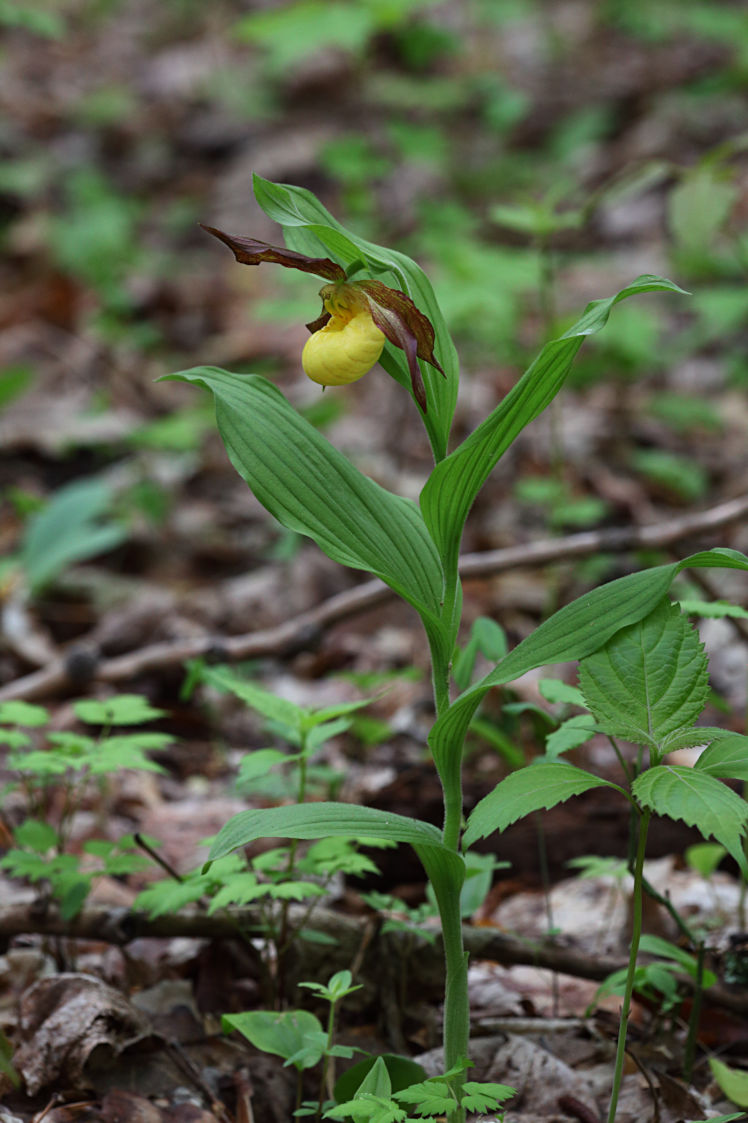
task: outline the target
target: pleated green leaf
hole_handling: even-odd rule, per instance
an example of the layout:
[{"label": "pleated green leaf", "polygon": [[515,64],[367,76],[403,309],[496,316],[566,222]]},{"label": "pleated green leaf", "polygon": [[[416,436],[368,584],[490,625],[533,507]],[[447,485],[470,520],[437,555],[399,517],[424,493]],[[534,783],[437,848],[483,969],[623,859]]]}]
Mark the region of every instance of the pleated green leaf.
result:
[{"label": "pleated green leaf", "polygon": [[469,818],[463,842],[465,848],[496,831],[500,831],[534,811],[551,808],[573,796],[595,787],[608,786],[620,790],[616,785],[563,761],[540,761],[511,773],[477,804]]},{"label": "pleated green leaf", "polygon": [[697,828],[705,838],[713,837],[724,846],[737,862],[744,874],[748,877],[748,865],[743,847],[743,837],[748,821],[748,804],[727,786],[703,771],[686,767],[661,764],[648,769],[633,782],[632,791],[638,802],[659,815],[681,820]]},{"label": "pleated green leaf", "polygon": [[662,752],[666,750],[669,737],[692,726],[703,710],[708,692],[708,662],[697,632],[677,606],[665,598],[652,611],[635,624],[620,630],[600,649],[580,662],[579,681],[586,703],[604,732]]},{"label": "pleated green leaf", "polygon": [[734,550],[718,548],[692,555],[683,561],[656,567],[618,579],[589,592],[558,611],[512,650],[488,675],[459,696],[436,722],[429,738],[437,767],[447,783],[458,784],[461,762],[461,747],[472,716],[489,689],[510,682],[531,670],[554,663],[582,659],[599,649],[620,629],[634,624],[652,611],[665,596],[675,576],[687,567],[731,568],[748,571],[748,556]]},{"label": "pleated green leaf", "polygon": [[[445,372],[445,377],[428,363],[422,362],[421,367],[429,405],[423,418],[437,461],[446,455],[448,438],[457,397],[459,370],[457,354],[430,282],[419,266],[404,254],[359,238],[340,224],[310,191],[296,186],[276,184],[255,175],[254,186],[256,199],[267,215],[283,227],[286,243],[292,249],[313,256],[329,256],[347,269],[356,262],[361,262],[365,270],[353,279],[364,279],[367,274],[408,295],[431,322],[435,330],[434,354]],[[379,361],[386,371],[411,393],[411,381],[406,359],[402,351],[388,342]]]},{"label": "pleated green leaf", "polygon": [[214,395],[218,428],[232,464],[267,510],[285,526],[313,538],[328,556],[346,565],[374,573],[425,615],[438,616],[443,580],[439,558],[416,504],[391,493],[361,473],[310,424],[298,414],[274,385],[260,376],[235,374],[213,367],[200,367],[168,376],[207,387]]},{"label": "pleated green leaf", "polygon": [[374,808],[331,802],[320,802],[240,812],[227,822],[216,837],[209,855],[209,863],[261,838],[274,837],[312,840],[330,837],[368,838],[407,843],[414,847],[439,898],[449,884],[451,892],[446,896],[457,898],[464,879],[465,867],[461,855],[443,846],[439,829],[431,824]]},{"label": "pleated green leaf", "polygon": [[718,778],[728,778],[748,781],[748,736],[735,733],[728,733],[721,735],[706,748],[694,766],[696,770]]},{"label": "pleated green leaf", "polygon": [[547,343],[515,386],[478,428],[433,471],[422,492],[421,506],[426,522],[439,546],[442,557],[449,557],[448,571],[455,566],[463,527],[472,504],[496,463],[524,427],[544,410],[562,387],[577,353],[586,337],[599,331],[605,324],[614,305],[630,296],[655,291],[684,292],[671,281],[655,276],[643,275],[611,298],[591,302],[578,322],[560,337]]}]

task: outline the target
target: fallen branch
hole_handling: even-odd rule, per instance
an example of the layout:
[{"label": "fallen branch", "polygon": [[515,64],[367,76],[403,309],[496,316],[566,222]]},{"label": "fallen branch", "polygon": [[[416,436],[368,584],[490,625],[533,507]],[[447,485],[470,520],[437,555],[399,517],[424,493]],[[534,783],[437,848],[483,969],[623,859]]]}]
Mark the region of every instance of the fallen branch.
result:
[{"label": "fallen branch", "polygon": [[[278,626],[238,636],[220,637],[207,635],[179,641],[157,643],[120,656],[101,660],[95,648],[78,641],[65,655],[42,668],[0,688],[0,701],[15,699],[40,699],[71,687],[84,688],[95,682],[115,684],[128,681],[146,672],[179,666],[194,658],[205,657],[228,662],[271,657],[286,658],[315,646],[328,627],[379,606],[394,594],[380,580],[371,580],[338,595]],[[460,574],[465,581],[499,574],[517,567],[542,566],[604,552],[617,553],[628,550],[664,548],[680,540],[720,528],[748,515],[748,494],[699,513],[685,515],[654,526],[604,529],[492,551],[464,555],[460,564]]]},{"label": "fallen branch", "polygon": [[[31,934],[98,941],[123,946],[138,938],[169,938],[236,939],[263,935],[264,923],[258,911],[246,908],[227,910],[212,916],[193,908],[152,918],[125,908],[88,905],[73,919],[64,920],[56,904],[35,902],[0,906],[0,939]],[[464,925],[464,946],[473,959],[493,961],[503,966],[528,965],[598,982],[626,967],[625,961],[609,956],[592,957],[589,952],[558,946],[548,941],[522,939],[491,928]],[[434,943],[418,938],[414,954],[412,931],[377,934],[367,947],[366,959],[373,967],[378,979],[383,957],[401,953],[408,962],[409,983],[417,985],[420,978],[427,980],[441,972],[443,959],[439,936]],[[333,970],[332,957],[340,956],[342,967],[350,966],[352,952],[361,947],[362,917],[353,917],[321,907],[314,912],[314,929],[335,938],[336,948],[325,946],[326,968]],[[706,1001],[740,1015],[748,1015],[748,993],[740,990],[732,991],[718,983],[705,992]],[[288,912],[291,927],[300,925],[307,917],[307,906],[293,904]],[[692,989],[693,983],[689,976],[678,976],[683,988]]]}]

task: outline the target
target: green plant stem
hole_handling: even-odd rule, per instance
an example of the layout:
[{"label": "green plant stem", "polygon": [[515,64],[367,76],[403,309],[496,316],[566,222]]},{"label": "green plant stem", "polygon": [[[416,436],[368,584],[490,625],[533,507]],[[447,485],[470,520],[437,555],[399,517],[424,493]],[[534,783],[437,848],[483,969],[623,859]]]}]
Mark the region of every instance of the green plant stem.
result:
[{"label": "green plant stem", "polygon": [[[468,1057],[469,1042],[468,956],[464,949],[460,903],[461,885],[456,884],[436,894],[442,928],[446,973],[443,1030],[444,1060],[446,1072]],[[452,649],[457,630],[455,620],[460,599],[457,572],[453,580],[447,584],[444,606],[446,630],[450,636],[449,645],[431,642],[431,648],[435,706],[437,717],[450,705],[449,688],[450,662],[443,656],[444,647]],[[444,815],[443,844],[455,851],[459,850],[463,813],[461,773],[458,767],[444,774],[440,773],[444,802]],[[452,1088],[459,1104],[461,1096],[462,1078],[452,1079]],[[465,1110],[458,1107],[452,1118],[454,1123],[465,1123]],[[463,745],[453,747],[461,760]]]},{"label": "green plant stem", "polygon": [[651,815],[649,809],[640,811],[636,857],[634,871],[632,932],[629,961],[620,1020],[613,1083],[607,1123],[614,1123],[622,1079],[626,1048],[627,1030],[634,984],[638,952],[642,929],[643,868],[648,828]]},{"label": "green plant stem", "polygon": [[689,1019],[688,1031],[684,1053],[684,1079],[689,1085],[692,1079],[703,992],[705,948],[703,939],[697,946],[697,966],[695,978],[691,1012]]},{"label": "green plant stem", "polygon": [[[275,942],[277,965],[277,992],[275,996],[277,1005],[280,1010],[285,1000],[286,982],[285,959],[291,940],[289,929],[289,912],[290,902],[285,898],[281,907],[279,927]],[[297,793],[297,803],[304,804],[307,784],[307,733],[303,732],[299,753],[299,777]],[[293,879],[299,842],[294,838],[289,845],[288,858],[285,871],[288,879]]]},{"label": "green plant stem", "polygon": [[324,1055],[322,1071],[320,1081],[320,1089],[319,1093],[317,1117],[321,1120],[324,1105],[325,1095],[331,1061],[331,1055],[330,1050],[333,1048],[335,1028],[336,1002],[331,1000],[328,1017],[327,1038],[327,1047]]},{"label": "green plant stem", "polygon": [[[449,1070],[467,1058],[469,1047],[468,953],[464,950],[459,895],[459,889],[454,895],[454,899],[448,903],[440,903],[440,912],[446,967],[443,1040],[445,1071]],[[459,1108],[453,1117],[454,1123],[464,1123],[465,1115],[463,1108]],[[451,1081],[459,1102],[462,1083],[462,1078]]]}]

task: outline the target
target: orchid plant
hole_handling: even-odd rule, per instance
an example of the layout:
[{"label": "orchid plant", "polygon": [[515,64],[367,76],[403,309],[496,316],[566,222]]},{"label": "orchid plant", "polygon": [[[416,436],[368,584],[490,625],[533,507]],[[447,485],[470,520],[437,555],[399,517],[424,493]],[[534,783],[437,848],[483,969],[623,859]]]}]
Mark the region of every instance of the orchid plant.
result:
[{"label": "orchid plant", "polygon": [[[451,425],[459,388],[457,353],[429,281],[420,268],[405,255],[361,239],[340,225],[308,190],[255,178],[255,195],[264,212],[283,227],[286,248],[206,228],[231,248],[238,262],[252,266],[270,262],[323,278],[323,313],[314,323],[301,360],[308,377],[326,387],[360,379],[377,361],[411,395],[429,437],[435,463],[416,504],[383,488],[361,472],[302,416],[268,379],[202,366],[170,376],[205,387],[214,395],[218,428],[231,461],[261,503],[284,526],[312,538],[334,560],[377,576],[420,615],[431,652],[435,721],[428,739],[443,791],[443,826],[363,806],[324,802],[244,811],[232,818],[218,834],[209,857],[213,861],[266,835],[303,839],[364,836],[413,845],[424,867],[439,908],[446,967],[444,1002],[444,1059],[450,1123],[463,1123],[467,1107],[464,1074],[469,1061],[469,1013],[466,954],[462,942],[460,895],[466,872],[463,846],[534,810],[549,807],[604,781],[561,760],[547,760],[510,775],[464,822],[461,774],[464,739],[473,715],[487,691],[546,664],[590,658],[624,632],[660,610],[672,581],[685,566],[748,569],[748,557],[733,550],[716,548],[610,582],[560,609],[500,660],[483,679],[459,691],[451,671],[461,620],[461,591],[458,566],[461,537],[470,508],[494,466],[520,432],[548,406],[559,391],[584,340],[603,328],[616,303],[648,292],[684,292],[671,281],[649,274],[638,278],[612,297],[592,302],[573,326],[547,343],[513,388],[468,438],[449,452]],[[628,795],[636,813],[687,816],[666,791],[650,787]],[[748,810],[725,842],[712,818],[704,827],[736,853]],[[482,1110],[494,1110],[501,1100],[488,1098]]]}]

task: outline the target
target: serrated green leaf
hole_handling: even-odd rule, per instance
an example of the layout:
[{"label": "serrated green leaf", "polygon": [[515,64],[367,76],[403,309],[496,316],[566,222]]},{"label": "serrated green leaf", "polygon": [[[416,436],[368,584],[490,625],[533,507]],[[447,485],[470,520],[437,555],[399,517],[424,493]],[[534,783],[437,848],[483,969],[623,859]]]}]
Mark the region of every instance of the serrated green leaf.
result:
[{"label": "serrated green leaf", "polygon": [[748,736],[735,733],[721,736],[710,744],[699,757],[695,764],[695,769],[717,778],[728,778],[748,781]]},{"label": "serrated green leaf", "polygon": [[165,715],[165,711],[152,707],[145,696],[133,694],[122,694],[103,700],[86,699],[75,702],[73,708],[77,717],[86,724],[103,725],[134,725],[157,719]]},{"label": "serrated green leaf", "polygon": [[466,848],[497,830],[502,831],[514,822],[534,811],[551,808],[573,796],[595,787],[606,786],[622,791],[616,785],[563,761],[540,761],[511,773],[478,803],[469,817],[463,843]]},{"label": "serrated green leaf", "polygon": [[601,586],[565,606],[544,622],[500,662],[496,669],[458,697],[436,722],[428,739],[443,783],[456,786],[460,783],[461,754],[465,736],[475,710],[489,689],[512,681],[528,671],[554,663],[581,659],[593,653],[620,629],[635,623],[649,613],[666,594],[675,576],[687,567],[733,568],[748,571],[748,557],[735,550],[719,548],[692,555],[682,561],[636,573]]},{"label": "serrated green leaf", "polygon": [[14,829],[14,837],[19,845],[40,854],[44,854],[58,845],[59,839],[57,831],[48,823],[33,819],[26,819]]},{"label": "serrated green leaf", "polygon": [[682,611],[686,614],[707,618],[735,618],[748,619],[748,610],[726,601],[707,602],[695,599],[681,599],[679,603]]},{"label": "serrated green leaf", "polygon": [[451,1092],[449,1084],[444,1080],[433,1078],[420,1083],[412,1085],[394,1094],[393,1098],[409,1104],[415,1105],[413,1109],[417,1115],[444,1115],[455,1111],[456,1101]]},{"label": "serrated green leaf", "polygon": [[212,367],[201,367],[168,376],[207,387],[214,395],[218,427],[231,462],[258,499],[283,526],[313,538],[324,552],[339,563],[374,573],[420,611],[434,617],[439,616],[443,581],[441,563],[415,503],[389,492],[361,473],[291,406],[275,386],[260,376],[235,374]]},{"label": "serrated green leaf", "polygon": [[719,780],[699,770],[666,764],[660,764],[646,770],[633,782],[632,791],[637,801],[657,814],[681,820],[697,828],[705,838],[713,837],[725,847],[748,877],[748,864],[743,850],[742,839],[748,819],[748,804]]},{"label": "serrated green leaf", "polygon": [[265,776],[271,768],[279,764],[287,762],[288,758],[287,754],[280,750],[272,749],[260,749],[251,752],[244,756],[239,765],[237,781],[240,785],[249,783],[259,777]]},{"label": "serrated green leaf", "polygon": [[579,680],[586,704],[607,734],[661,751],[669,735],[691,726],[703,711],[708,690],[708,662],[698,634],[678,607],[665,598],[641,620],[619,631],[594,653],[579,662]]},{"label": "serrated green leaf", "polygon": [[718,727],[696,726],[689,729],[682,729],[668,736],[666,740],[666,752],[669,754],[681,749],[708,745],[714,741],[729,736],[728,732]]},{"label": "serrated green leaf", "polygon": [[305,710],[291,701],[283,698],[242,677],[228,666],[202,666],[199,673],[200,681],[222,692],[229,692],[242,700],[246,705],[255,710],[268,720],[282,723],[291,729],[299,731],[305,718]]},{"label": "serrated green leaf", "polygon": [[538,687],[539,692],[548,702],[569,704],[586,708],[583,694],[579,688],[557,679],[549,678],[539,680]]},{"label": "serrated green leaf", "polygon": [[[418,265],[404,254],[375,244],[358,237],[335,220],[310,191],[299,187],[273,183],[255,175],[254,189],[257,202],[267,215],[283,227],[288,248],[314,256],[329,255],[346,269],[361,260],[370,274],[410,296],[420,311],[427,316],[435,330],[435,354],[445,373],[444,377],[428,363],[421,364],[428,402],[427,412],[423,418],[437,462],[445,456],[451,423],[457,398],[459,367],[456,350],[429,280]],[[411,379],[403,352],[387,342],[379,364],[407,390],[411,393]]]},{"label": "serrated green leaf", "polygon": [[516,1095],[516,1090],[505,1085],[497,1083],[467,1081],[463,1086],[463,1095],[461,1099],[461,1106],[465,1109],[483,1114],[488,1112],[497,1110],[504,1101]]},{"label": "serrated green leaf", "polygon": [[[0,745],[15,751],[22,749],[31,744],[31,739],[29,735],[18,729],[6,729],[0,728]],[[19,753],[18,760],[22,759]]]},{"label": "serrated green leaf", "polygon": [[467,516],[477,495],[499,459],[526,425],[539,415],[561,389],[575,357],[586,337],[599,331],[605,324],[614,305],[631,296],[653,291],[684,292],[678,286],[663,278],[644,275],[612,297],[590,303],[580,320],[561,336],[547,343],[513,389],[469,437],[434,469],[421,494],[421,507],[426,523],[439,547],[448,573],[456,568],[460,540]]},{"label": "serrated green leaf", "polygon": [[200,899],[210,887],[209,879],[205,877],[192,877],[181,882],[173,881],[161,881],[140,892],[133,903],[134,910],[143,910],[153,919],[166,914],[177,912],[183,907]]},{"label": "serrated green leaf", "polygon": [[587,742],[595,733],[595,718],[590,714],[580,714],[573,717],[564,722],[546,738],[545,747],[545,757],[554,759],[566,752],[578,747]]}]

